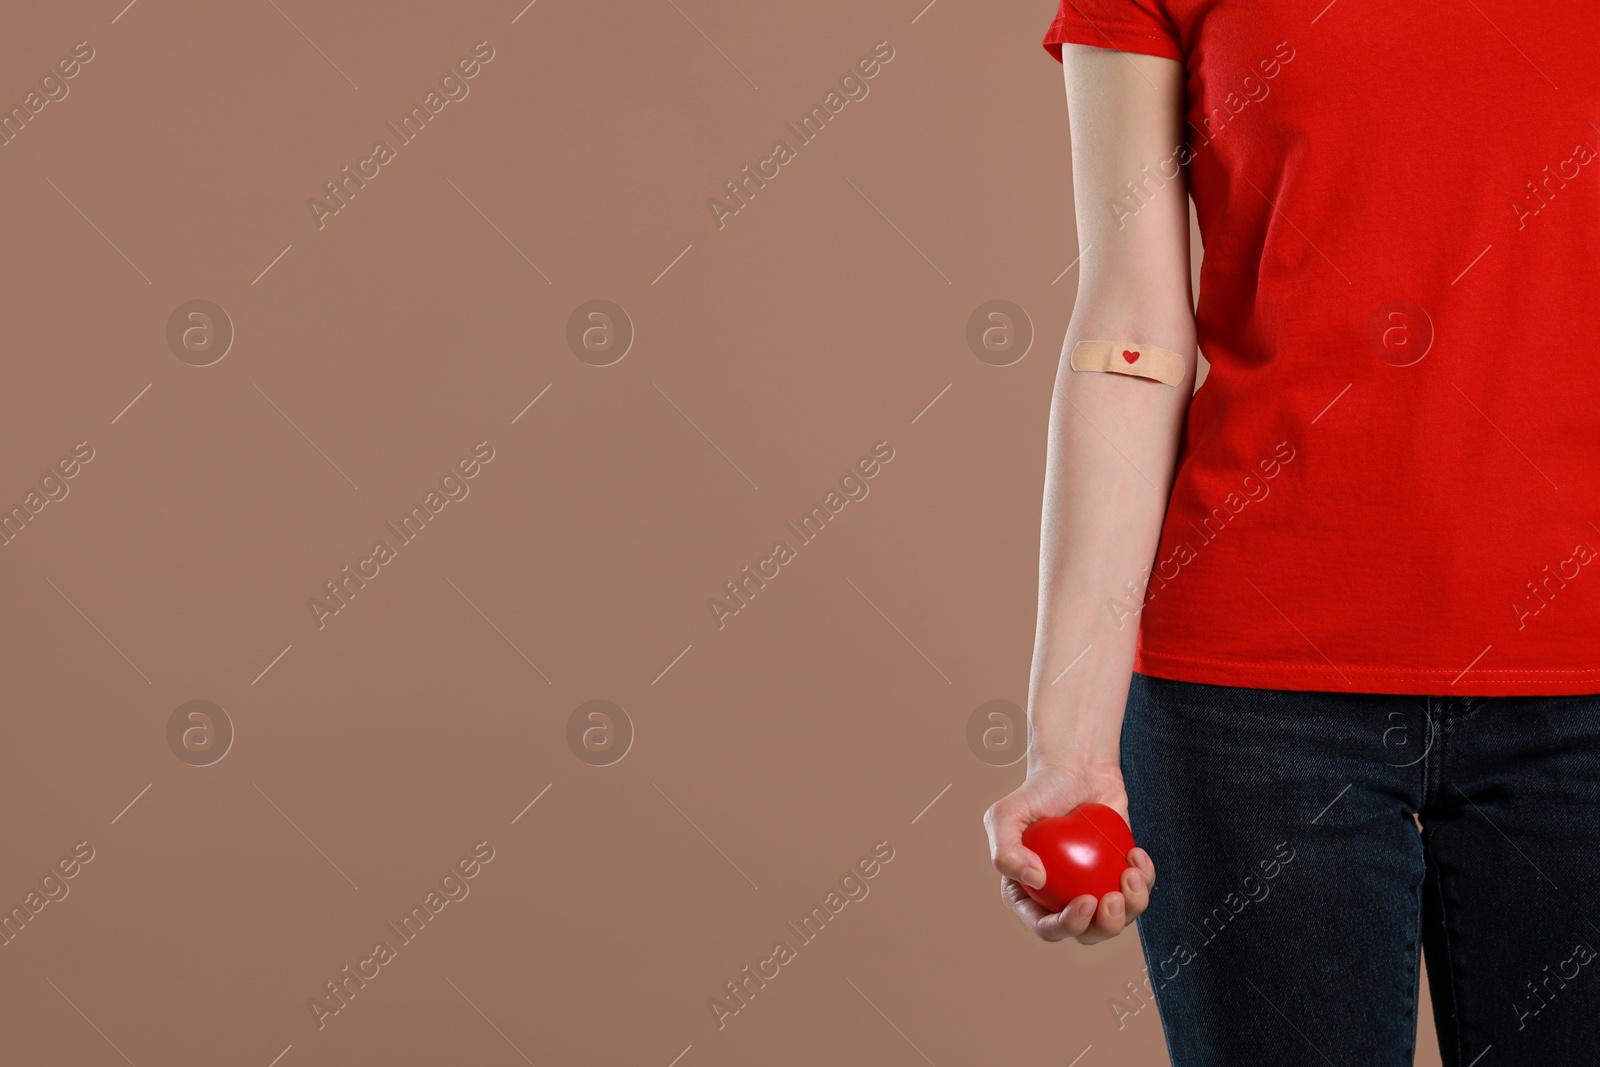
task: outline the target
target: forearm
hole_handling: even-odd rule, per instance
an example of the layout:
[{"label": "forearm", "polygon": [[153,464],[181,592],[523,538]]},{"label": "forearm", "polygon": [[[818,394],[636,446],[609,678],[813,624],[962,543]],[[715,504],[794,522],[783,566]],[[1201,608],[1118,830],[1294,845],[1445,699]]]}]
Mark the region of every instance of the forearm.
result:
[{"label": "forearm", "polygon": [[1116,761],[1122,716],[1132,670],[1139,614],[1165,511],[1192,371],[1178,388],[1127,375],[1073,372],[1065,358],[1079,339],[1148,343],[1187,354],[1193,350],[1193,320],[1179,316],[1163,323],[1147,312],[1132,322],[1111,311],[1106,302],[1077,317],[1068,333],[1051,409],[1042,527],[1038,616],[1030,690],[1030,765]]}]

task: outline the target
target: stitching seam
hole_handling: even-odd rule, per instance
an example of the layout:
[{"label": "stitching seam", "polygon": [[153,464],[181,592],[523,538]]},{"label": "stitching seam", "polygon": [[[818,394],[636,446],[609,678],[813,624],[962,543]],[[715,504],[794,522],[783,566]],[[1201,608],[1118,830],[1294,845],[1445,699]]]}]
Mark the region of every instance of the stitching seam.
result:
[{"label": "stitching seam", "polygon": [[[1187,656],[1165,652],[1153,652],[1141,648],[1140,656],[1153,662],[1165,661],[1274,670],[1279,673],[1315,677],[1325,677],[1334,672],[1332,668],[1321,669],[1279,665],[1254,661],[1243,661]],[[1349,666],[1341,666],[1337,670],[1349,673],[1383,674],[1402,678],[1420,676],[1456,677],[1462,673],[1459,669],[1417,669]],[[1491,668],[1472,668],[1471,674],[1503,674],[1521,676],[1537,674],[1582,675],[1600,678],[1600,668],[1563,669]]]}]

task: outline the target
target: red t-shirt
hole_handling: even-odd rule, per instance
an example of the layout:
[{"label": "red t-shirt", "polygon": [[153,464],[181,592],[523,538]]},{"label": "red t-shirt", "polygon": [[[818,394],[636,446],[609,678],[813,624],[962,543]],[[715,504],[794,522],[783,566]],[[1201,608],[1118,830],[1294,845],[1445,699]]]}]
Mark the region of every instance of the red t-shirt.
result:
[{"label": "red t-shirt", "polygon": [[[1129,179],[1148,188],[1185,170],[1204,244],[1197,316],[1199,346],[1211,369],[1190,405],[1176,479],[1144,605],[1130,599],[1124,624],[1140,623],[1139,672],[1172,679],[1262,688],[1449,695],[1600,693],[1600,359],[1600,2],[1487,0],[1456,6],[1236,0],[1064,0],[1044,44],[1058,60],[1063,41],[1155,55],[1185,64],[1188,143]],[[1107,209],[1134,226],[1140,201],[1133,195]]]}]

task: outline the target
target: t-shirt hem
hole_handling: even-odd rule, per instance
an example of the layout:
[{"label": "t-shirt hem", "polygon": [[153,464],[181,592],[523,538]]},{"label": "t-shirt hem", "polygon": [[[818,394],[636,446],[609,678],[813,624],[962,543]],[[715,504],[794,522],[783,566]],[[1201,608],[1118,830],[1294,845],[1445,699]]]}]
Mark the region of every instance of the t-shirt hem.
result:
[{"label": "t-shirt hem", "polygon": [[1043,40],[1043,46],[1058,62],[1062,60],[1062,44],[1069,43],[1133,52],[1181,61],[1185,58],[1176,42],[1166,35],[1151,32],[1145,27],[1101,21],[1093,21],[1079,17],[1059,17],[1053,21]]},{"label": "t-shirt hem", "polygon": [[1175,655],[1140,648],[1133,667],[1138,673],[1176,681],[1257,689],[1437,696],[1547,696],[1600,694],[1600,668],[1558,669],[1496,668],[1415,669],[1342,665],[1284,664],[1208,659]]}]

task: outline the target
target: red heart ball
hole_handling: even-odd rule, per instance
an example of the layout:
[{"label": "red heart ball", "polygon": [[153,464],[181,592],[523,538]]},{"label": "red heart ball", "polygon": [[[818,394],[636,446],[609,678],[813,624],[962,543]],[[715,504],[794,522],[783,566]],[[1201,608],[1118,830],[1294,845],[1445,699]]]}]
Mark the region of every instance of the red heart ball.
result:
[{"label": "red heart ball", "polygon": [[1033,900],[1049,910],[1059,912],[1075,898],[1087,894],[1099,898],[1110,892],[1120,891],[1121,873],[1129,867],[1126,856],[1136,846],[1131,829],[1115,809],[1099,803],[1084,803],[1065,816],[1044,818],[1031,824],[1022,834],[1022,844],[1041,858],[1046,876],[1046,886],[1037,890],[1024,884],[1023,888]]}]

